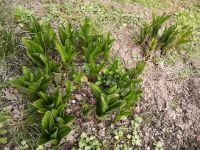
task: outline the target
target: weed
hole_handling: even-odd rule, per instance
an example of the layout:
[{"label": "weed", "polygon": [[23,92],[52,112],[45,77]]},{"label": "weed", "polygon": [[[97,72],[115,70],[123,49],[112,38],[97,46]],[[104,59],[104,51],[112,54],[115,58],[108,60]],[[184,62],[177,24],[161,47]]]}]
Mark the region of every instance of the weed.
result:
[{"label": "weed", "polygon": [[162,141],[159,141],[154,143],[155,147],[155,150],[164,150],[164,147],[163,149],[164,145]]},{"label": "weed", "polygon": [[[122,125],[118,127],[114,128],[116,127],[113,125],[111,125],[110,130],[109,128],[111,134],[113,134],[113,139],[114,137],[113,143],[111,142],[108,144],[110,145],[114,144],[115,149],[122,150],[127,149],[125,150],[129,150],[133,148],[139,148],[137,147],[141,146],[141,141],[139,136],[138,133],[139,128],[142,121],[142,118],[136,115],[133,120],[132,119],[128,127],[126,127]],[[124,117],[123,116],[122,121],[125,121],[129,118]]]},{"label": "weed", "polygon": [[0,45],[1,52],[0,55],[0,59],[3,60],[3,59],[6,60],[6,58],[12,55],[16,50],[18,43],[16,38],[12,30],[8,29],[10,30],[7,30],[3,28],[1,29],[0,30],[0,42],[1,40]]},{"label": "weed", "polygon": [[26,24],[29,23],[30,19],[33,14],[33,12],[20,5],[15,5],[17,6],[13,6],[12,10],[12,14],[14,21],[16,21],[18,23],[22,23]]},{"label": "weed", "polygon": [[9,124],[11,117],[10,116],[6,111],[2,110],[0,112],[0,145],[8,143],[7,142],[7,137],[6,136],[8,133],[7,125]]},{"label": "weed", "polygon": [[173,101],[169,101],[171,102],[169,103],[172,109],[176,109],[178,105],[177,100],[171,100]]},{"label": "weed", "polygon": [[78,150],[84,149],[87,150],[91,150],[95,149],[96,150],[100,150],[102,147],[102,145],[97,138],[93,135],[89,135],[84,132],[83,132],[80,137],[79,143],[78,144],[78,148],[73,147],[73,150],[79,149]]}]

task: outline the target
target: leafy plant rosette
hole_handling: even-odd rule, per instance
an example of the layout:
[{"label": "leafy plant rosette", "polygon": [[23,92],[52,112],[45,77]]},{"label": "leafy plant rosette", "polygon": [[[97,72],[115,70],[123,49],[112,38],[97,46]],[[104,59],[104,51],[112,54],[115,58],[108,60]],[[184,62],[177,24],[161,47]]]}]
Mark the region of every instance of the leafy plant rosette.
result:
[{"label": "leafy plant rosette", "polygon": [[60,92],[59,91],[59,86],[53,93],[53,94],[49,96],[47,93],[40,91],[38,94],[40,97],[41,98],[33,102],[33,106],[37,109],[38,112],[43,114],[44,113],[49,110],[50,112],[53,109],[60,109],[58,108],[63,107],[63,98]]},{"label": "leafy plant rosette", "polygon": [[142,80],[137,77],[142,73],[145,65],[144,61],[137,64],[135,68],[129,69],[124,69],[120,64],[119,60],[115,60],[107,66],[101,73],[98,78],[99,80],[95,83],[89,82],[89,86],[93,94],[96,99],[96,104],[95,108],[96,112],[96,118],[100,120],[106,119],[110,114],[110,113],[115,112],[115,117],[114,121],[118,121],[123,116],[127,116],[131,114],[132,112],[131,108],[136,104],[143,91],[139,88],[139,84]]},{"label": "leafy plant rosette", "polygon": [[146,58],[152,58],[155,52],[158,51],[160,52],[160,55],[166,55],[167,53],[168,52],[176,48],[180,47],[180,46],[189,42],[189,38],[192,34],[192,28],[188,26],[183,26],[177,25],[177,23],[174,24],[169,26],[165,26],[164,30],[162,32],[162,27],[166,21],[170,19],[172,17],[171,16],[164,13],[160,16],[153,14],[153,18],[150,24],[146,23],[141,27],[140,34],[140,38],[138,42],[143,48],[143,53]]},{"label": "leafy plant rosette", "polygon": [[56,146],[60,143],[61,139],[68,135],[71,131],[72,130],[68,125],[73,119],[73,117],[64,115],[64,108],[60,107],[59,109],[52,109],[51,111],[47,111],[44,115],[41,122],[42,127],[43,131],[38,141],[38,145],[48,144],[48,143],[52,145]]},{"label": "leafy plant rosette", "polygon": [[22,69],[23,75],[23,76],[18,79],[15,79],[10,82],[11,84],[23,92],[31,96],[36,97],[37,97],[38,90],[39,91],[45,91],[49,85],[50,83],[50,79],[49,75],[45,74],[39,69],[35,70],[36,71],[32,73],[28,68],[24,66]]}]

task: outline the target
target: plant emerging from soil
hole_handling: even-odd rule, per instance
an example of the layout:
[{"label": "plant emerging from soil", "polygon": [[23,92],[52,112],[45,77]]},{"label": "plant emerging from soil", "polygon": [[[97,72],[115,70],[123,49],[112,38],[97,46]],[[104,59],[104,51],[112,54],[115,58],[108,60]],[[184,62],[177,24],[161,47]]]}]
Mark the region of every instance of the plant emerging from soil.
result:
[{"label": "plant emerging from soil", "polygon": [[189,41],[188,39],[189,37],[192,33],[192,29],[188,26],[180,26],[176,24],[169,26],[170,27],[166,26],[164,29],[164,31],[162,31],[163,24],[172,16],[164,14],[163,14],[160,16],[153,14],[153,18],[150,24],[146,23],[141,27],[140,34],[140,38],[138,42],[138,43],[142,45],[143,49],[143,55],[148,58],[152,58],[156,51],[160,51],[160,55],[166,55],[166,53],[188,42]]},{"label": "plant emerging from soil", "polygon": [[[31,36],[22,38],[22,42],[26,48],[26,54],[31,61],[34,67],[29,70],[25,65],[22,70],[23,76],[18,79],[11,80],[11,84],[27,94],[31,99],[33,111],[40,116],[42,133],[38,141],[38,145],[42,145],[48,143],[54,146],[59,145],[62,139],[70,133],[73,128],[68,125],[73,121],[74,117],[69,114],[65,114],[65,108],[71,96],[72,88],[76,88],[82,81],[83,76],[88,79],[86,81],[91,89],[96,100],[95,106],[84,103],[82,113],[86,118],[91,109],[95,109],[97,119],[110,119],[110,112],[115,112],[114,122],[120,120],[122,116],[129,116],[132,112],[132,108],[136,103],[138,101],[142,91],[139,87],[139,84],[142,80],[138,78],[145,66],[145,62],[139,62],[135,68],[127,69],[122,66],[120,61],[116,59],[113,61],[110,60],[110,52],[113,41],[114,42],[109,33],[105,36],[97,33],[91,21],[87,18],[81,22],[80,26],[78,29],[68,23],[65,27],[60,25],[58,28],[58,37],[55,30],[48,24],[41,24],[37,19],[32,18],[31,25],[27,28]],[[82,65],[80,69],[78,66]],[[78,60],[80,63],[76,63]],[[55,87],[55,90],[51,90]]]}]

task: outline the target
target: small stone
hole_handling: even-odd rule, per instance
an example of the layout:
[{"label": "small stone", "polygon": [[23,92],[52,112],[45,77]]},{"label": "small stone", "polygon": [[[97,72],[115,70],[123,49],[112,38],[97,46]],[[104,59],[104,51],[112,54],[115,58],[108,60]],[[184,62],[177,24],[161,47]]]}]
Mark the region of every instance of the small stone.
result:
[{"label": "small stone", "polygon": [[135,113],[139,113],[140,111],[140,107],[138,105],[136,108],[135,106],[135,110],[134,108]]},{"label": "small stone", "polygon": [[77,102],[74,100],[72,100],[72,103],[75,104]]},{"label": "small stone", "polygon": [[70,113],[72,111],[69,109],[64,110],[67,112],[65,113]]},{"label": "small stone", "polygon": [[197,141],[200,142],[200,135],[198,136],[197,137]]},{"label": "small stone", "polygon": [[100,135],[98,136],[104,137],[105,135],[105,128],[101,129],[100,129],[98,133]]},{"label": "small stone", "polygon": [[80,101],[84,98],[81,97],[83,96],[79,94],[75,94],[75,96],[76,100]]},{"label": "small stone", "polygon": [[99,123],[98,126],[99,128],[103,128],[104,126],[104,124],[103,123]]},{"label": "small stone", "polygon": [[180,140],[182,136],[179,134],[177,135],[177,139],[179,139]]}]

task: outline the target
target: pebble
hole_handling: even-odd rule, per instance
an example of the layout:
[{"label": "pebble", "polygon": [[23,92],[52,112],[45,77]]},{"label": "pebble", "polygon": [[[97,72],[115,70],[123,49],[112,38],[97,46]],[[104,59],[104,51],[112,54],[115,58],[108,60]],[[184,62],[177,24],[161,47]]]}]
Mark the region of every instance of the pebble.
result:
[{"label": "pebble", "polygon": [[72,100],[72,103],[75,104],[77,102],[74,100]]},{"label": "pebble", "polygon": [[198,136],[197,137],[197,141],[200,142],[200,135]]},{"label": "pebble", "polygon": [[80,101],[84,98],[81,97],[83,96],[79,94],[75,94],[75,96],[76,100]]}]

